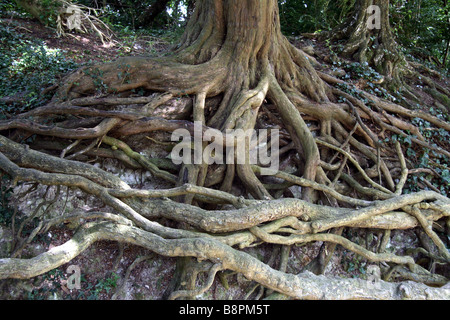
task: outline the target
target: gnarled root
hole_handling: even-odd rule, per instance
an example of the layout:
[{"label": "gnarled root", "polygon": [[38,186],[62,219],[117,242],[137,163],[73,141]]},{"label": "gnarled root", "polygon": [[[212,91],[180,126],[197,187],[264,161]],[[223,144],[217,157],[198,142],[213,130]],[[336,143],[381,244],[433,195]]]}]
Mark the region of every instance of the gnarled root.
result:
[{"label": "gnarled root", "polygon": [[[66,263],[97,241],[110,240],[138,245],[165,256],[206,260],[209,274],[206,284],[201,289],[175,287],[168,297],[191,297],[208,290],[218,270],[233,270],[269,289],[300,299],[419,299],[450,298],[445,277],[428,271],[418,265],[412,256],[372,251],[346,238],[342,230],[350,228],[387,230],[383,247],[389,241],[389,231],[422,228],[438,251],[426,253],[445,263],[449,262],[448,252],[433,223],[450,217],[450,199],[432,190],[403,195],[403,189],[412,168],[403,155],[404,150],[398,142],[383,142],[393,134],[406,139],[412,131],[411,145],[436,151],[435,159],[449,155],[447,145],[437,146],[426,140],[408,119],[415,117],[428,120],[435,128],[449,130],[447,122],[422,112],[409,110],[361,91],[358,98],[350,96],[335,86],[342,81],[315,70],[304,53],[290,44],[281,34],[276,23],[276,1],[238,2],[248,10],[261,10],[252,19],[271,30],[252,29],[240,36],[238,24],[226,27],[222,22],[228,14],[247,23],[247,14],[223,10],[223,1],[205,1],[200,4],[213,11],[215,15],[194,15],[203,29],[190,28],[174,55],[162,58],[126,58],[109,63],[80,69],[67,78],[50,104],[8,120],[0,121],[0,169],[11,178],[12,184],[23,181],[52,186],[76,188],[102,201],[110,212],[78,212],[47,220],[43,218],[33,234],[48,230],[64,220],[87,220],[68,242],[32,259],[10,258],[0,259],[0,279],[33,277]],[[305,272],[295,275],[276,270],[240,250],[263,243],[289,246],[317,241],[338,245],[388,269],[382,269],[389,279],[397,272],[415,281],[441,286],[435,289],[418,283],[392,283],[381,280],[374,285],[364,280],[329,278]],[[269,176],[262,175],[268,164],[253,163],[246,157],[243,163],[210,164],[205,161],[176,165],[166,157],[174,146],[173,142],[150,136],[156,133],[171,133],[179,129],[203,140],[187,152],[204,152],[212,142],[205,137],[214,129],[225,137],[214,152],[241,147],[228,134],[230,130],[279,129],[280,149],[270,151],[279,158],[280,167]],[[114,158],[133,168],[147,171],[171,187],[145,191],[127,184],[115,175],[87,163],[101,158]],[[151,141],[164,151],[160,158],[152,158],[142,147]],[[34,135],[38,138],[28,146],[17,143]],[[301,195],[293,195],[291,186],[301,186]],[[338,103],[337,95],[347,99],[347,104]],[[209,25],[211,16],[219,22],[214,27]],[[286,249],[281,269],[285,268],[288,255]],[[142,90],[143,96],[133,95],[133,91]],[[188,280],[196,279],[198,268]],[[321,268],[327,263],[324,255]],[[259,141],[258,147],[268,147]]]}]

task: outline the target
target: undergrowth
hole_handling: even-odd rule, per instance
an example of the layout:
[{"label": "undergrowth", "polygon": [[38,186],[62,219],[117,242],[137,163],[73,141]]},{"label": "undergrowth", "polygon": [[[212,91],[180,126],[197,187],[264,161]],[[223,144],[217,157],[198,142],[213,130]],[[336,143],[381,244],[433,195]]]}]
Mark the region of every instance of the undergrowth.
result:
[{"label": "undergrowth", "polygon": [[0,87],[0,119],[4,119],[10,116],[45,104],[52,96],[51,90],[47,92],[45,89],[57,84],[64,74],[77,68],[78,66],[75,62],[67,58],[63,50],[49,48],[43,41],[34,39],[28,39],[25,35],[17,32],[15,24],[9,24],[0,19],[0,80],[2,84]]}]

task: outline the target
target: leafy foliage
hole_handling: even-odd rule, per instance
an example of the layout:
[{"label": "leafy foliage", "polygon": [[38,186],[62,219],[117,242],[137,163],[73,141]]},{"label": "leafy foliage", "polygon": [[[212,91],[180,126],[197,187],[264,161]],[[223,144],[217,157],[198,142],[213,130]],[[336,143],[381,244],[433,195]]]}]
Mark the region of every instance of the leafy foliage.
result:
[{"label": "leafy foliage", "polygon": [[29,291],[26,297],[27,300],[42,300],[57,299],[59,293],[61,288],[61,283],[66,279],[66,275],[64,273],[60,268],[56,268],[42,275],[39,280],[41,283],[40,287]]},{"label": "leafy foliage", "polygon": [[356,62],[345,65],[344,64],[344,69],[347,73],[345,78],[360,79],[365,79],[371,81],[377,81],[379,80],[383,77],[371,67],[369,65],[367,62],[362,63]]},{"label": "leafy foliage", "polygon": [[17,6],[16,6],[15,2],[12,1],[2,0],[0,2],[0,12],[7,12],[15,10],[17,10]]},{"label": "leafy foliage", "polygon": [[43,89],[56,83],[61,75],[75,69],[77,64],[66,58],[62,50],[49,48],[44,42],[40,41],[27,39],[24,35],[17,32],[13,25],[9,25],[0,20],[0,80],[3,84],[0,88],[0,118],[4,118],[9,115],[42,105],[52,96],[50,95],[41,93]]},{"label": "leafy foliage", "polygon": [[[411,168],[416,169],[413,174],[409,174],[404,192],[409,193],[416,192],[422,190],[428,190],[432,189],[446,196],[450,195],[450,160],[447,156],[435,153],[435,151],[413,145],[412,139],[417,137],[410,134],[407,136],[400,136],[395,134],[390,137],[385,139],[385,144],[394,141],[399,141],[404,148],[405,155]],[[450,144],[450,135],[445,129],[436,129],[427,121],[420,118],[414,118],[412,123],[418,127],[421,135],[433,146],[439,146],[446,150]],[[444,115],[431,109],[431,113],[445,120]]]},{"label": "leafy foliage", "polygon": [[283,31],[286,35],[297,35],[306,32],[312,32],[330,29],[338,23],[354,5],[354,0],[337,1],[323,0],[300,0],[279,0],[280,12],[280,20]]},{"label": "leafy foliage", "polygon": [[[114,0],[110,1],[104,2],[104,6],[100,8],[102,15],[102,20],[107,23],[117,31],[127,33],[133,30],[143,29],[139,25],[139,21],[146,12],[146,10],[156,2],[155,0],[149,0],[136,2],[131,0]],[[187,0],[170,0],[167,5],[166,10],[156,17],[156,19],[153,24],[156,29],[172,29],[180,27],[182,22],[186,21],[187,15],[186,7],[189,1]],[[80,0],[78,2],[91,7],[98,7],[98,2],[90,0]]]},{"label": "leafy foliage", "polygon": [[[408,157],[414,164],[415,168],[430,168],[430,172],[422,173],[418,175],[409,177],[411,186],[408,191],[412,192],[417,190],[417,184],[421,182],[427,184],[428,189],[434,187],[445,195],[450,195],[450,159],[445,156],[436,154],[434,151],[426,149],[421,150],[417,153],[411,146],[410,140],[405,142],[410,144],[407,150]],[[450,133],[443,129],[433,129],[430,123],[420,118],[416,118],[412,121],[419,129],[422,136],[436,146],[440,146],[447,149],[450,144]],[[430,112],[441,118],[445,119],[445,116],[431,108]]]},{"label": "leafy foliage", "polygon": [[444,55],[448,54],[448,47],[450,40],[450,1],[436,0],[423,1],[417,0],[413,1],[397,0],[393,0],[391,8],[392,25],[397,37],[405,49],[414,56],[424,59],[428,56],[434,57],[440,63],[444,70],[450,67],[450,60],[448,56],[444,59]]}]

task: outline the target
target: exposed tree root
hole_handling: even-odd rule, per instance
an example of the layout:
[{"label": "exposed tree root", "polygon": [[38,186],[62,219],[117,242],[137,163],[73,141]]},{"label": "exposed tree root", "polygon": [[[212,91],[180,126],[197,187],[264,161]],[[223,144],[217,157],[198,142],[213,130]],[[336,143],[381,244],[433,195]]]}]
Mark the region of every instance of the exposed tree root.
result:
[{"label": "exposed tree root", "polygon": [[80,4],[64,0],[57,0],[50,3],[41,3],[38,1],[31,1],[17,0],[16,2],[32,16],[36,19],[40,20],[45,26],[50,22],[45,20],[45,17],[51,16],[51,20],[56,21],[56,28],[58,36],[63,36],[67,35],[67,31],[76,31],[82,33],[94,32],[99,37],[103,44],[107,42],[111,42],[114,34],[110,28],[103,21],[97,17],[98,14],[96,9]]},{"label": "exposed tree root", "polygon": [[[367,63],[376,69],[379,73],[385,77],[384,81],[390,86],[397,89],[403,83],[402,79],[407,69],[407,63],[405,58],[394,38],[390,24],[389,15],[389,1],[369,0],[361,0],[356,2],[355,9],[353,13],[346,22],[328,35],[334,40],[339,40],[346,39],[342,54],[343,57],[352,58],[361,63]],[[407,91],[413,96],[413,92]]]}]

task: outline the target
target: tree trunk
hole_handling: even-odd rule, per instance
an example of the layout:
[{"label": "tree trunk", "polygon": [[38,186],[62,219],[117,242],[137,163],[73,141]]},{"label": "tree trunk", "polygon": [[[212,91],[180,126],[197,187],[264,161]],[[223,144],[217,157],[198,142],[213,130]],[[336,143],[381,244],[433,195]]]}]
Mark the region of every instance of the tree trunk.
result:
[{"label": "tree trunk", "polygon": [[406,63],[403,55],[400,51],[397,43],[391,29],[389,18],[389,0],[357,0],[354,13],[334,34],[333,39],[338,40],[344,39],[347,41],[341,54],[345,57],[351,58],[362,63],[367,63],[384,76],[387,83],[398,85],[401,83],[401,75]]}]

